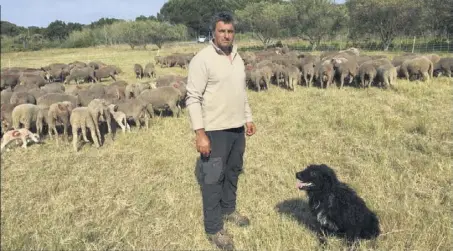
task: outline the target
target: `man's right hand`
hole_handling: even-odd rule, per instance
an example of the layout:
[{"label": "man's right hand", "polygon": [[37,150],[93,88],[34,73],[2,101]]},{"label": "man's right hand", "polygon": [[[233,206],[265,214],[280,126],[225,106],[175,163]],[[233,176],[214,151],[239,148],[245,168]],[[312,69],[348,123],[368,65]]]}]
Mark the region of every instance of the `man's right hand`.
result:
[{"label": "man's right hand", "polygon": [[204,129],[200,129],[196,131],[196,145],[197,151],[206,157],[208,157],[210,154],[211,150],[210,141],[205,132]]}]

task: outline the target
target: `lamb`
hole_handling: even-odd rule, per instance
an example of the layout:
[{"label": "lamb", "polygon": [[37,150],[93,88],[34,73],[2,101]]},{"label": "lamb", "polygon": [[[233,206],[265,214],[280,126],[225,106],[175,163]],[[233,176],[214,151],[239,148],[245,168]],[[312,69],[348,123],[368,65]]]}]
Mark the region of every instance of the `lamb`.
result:
[{"label": "lamb", "polygon": [[18,129],[20,128],[20,124],[23,124],[24,127],[30,130],[32,124],[36,126],[37,116],[40,109],[37,105],[31,104],[21,104],[13,108],[12,115],[12,124],[13,128],[17,130]]},{"label": "lamb", "polygon": [[94,75],[97,81],[101,82],[103,78],[106,78],[111,77],[115,82],[116,80],[115,75],[117,75],[117,70],[112,66],[105,66],[107,67],[102,67],[97,69],[94,71]]},{"label": "lamb", "polygon": [[78,136],[78,130],[80,127],[84,141],[88,143],[89,141],[87,138],[86,128],[90,129],[91,136],[93,140],[96,147],[99,148],[100,146],[100,141],[97,134],[97,129],[90,111],[89,107],[77,107],[72,110],[70,117],[70,123],[72,128],[73,142],[73,147],[75,152],[79,151],[77,145],[79,137]]},{"label": "lamb", "polygon": [[144,104],[151,104],[153,107],[147,106],[147,108],[149,113],[152,114],[154,113],[153,109],[170,109],[174,118],[175,113],[178,118],[181,111],[180,103],[182,95],[180,91],[176,87],[170,86],[161,87],[154,89],[146,90],[141,93],[138,98],[146,103]]},{"label": "lamb", "polygon": [[126,128],[130,133],[131,131],[130,126],[127,121],[127,117],[125,113],[121,111],[117,111],[118,107],[118,106],[114,104],[110,104],[108,107],[110,112],[112,115],[114,119],[122,129],[122,132],[124,133],[126,132]]}]

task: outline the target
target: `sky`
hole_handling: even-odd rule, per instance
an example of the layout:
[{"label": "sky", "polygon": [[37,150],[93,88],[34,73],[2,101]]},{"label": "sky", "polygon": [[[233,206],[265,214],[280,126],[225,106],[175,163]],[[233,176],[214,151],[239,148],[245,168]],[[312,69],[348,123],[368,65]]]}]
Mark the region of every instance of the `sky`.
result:
[{"label": "sky", "polygon": [[[1,10],[1,20],[10,22],[20,26],[26,27],[30,26],[47,27],[49,23],[58,20],[66,22],[75,22],[83,24],[89,24],[103,17],[132,20],[141,15],[147,16],[156,15],[167,0],[0,0]],[[336,0],[336,3],[342,3],[346,0]]]},{"label": "sky", "polygon": [[56,20],[61,20],[65,22],[75,22],[83,24],[89,24],[103,17],[132,20],[141,15],[147,16],[156,15],[167,0],[0,0],[1,10],[1,20],[10,22],[20,26],[26,27],[30,26],[47,27],[48,24]]}]

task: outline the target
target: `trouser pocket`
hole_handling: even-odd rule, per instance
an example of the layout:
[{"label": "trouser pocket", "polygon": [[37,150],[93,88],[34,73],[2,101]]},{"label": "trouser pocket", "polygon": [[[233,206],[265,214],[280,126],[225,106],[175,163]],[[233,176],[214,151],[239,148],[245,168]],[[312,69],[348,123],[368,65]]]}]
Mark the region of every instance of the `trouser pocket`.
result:
[{"label": "trouser pocket", "polygon": [[218,183],[221,179],[223,174],[224,174],[222,157],[211,157],[207,160],[202,160],[201,162],[201,166],[202,180],[204,184],[214,184]]}]

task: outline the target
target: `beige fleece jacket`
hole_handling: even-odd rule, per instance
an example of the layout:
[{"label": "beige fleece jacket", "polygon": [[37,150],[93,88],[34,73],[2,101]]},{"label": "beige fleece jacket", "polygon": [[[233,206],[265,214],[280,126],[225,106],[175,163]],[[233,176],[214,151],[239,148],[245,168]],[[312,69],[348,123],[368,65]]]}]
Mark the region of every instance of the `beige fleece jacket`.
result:
[{"label": "beige fleece jacket", "polygon": [[237,52],[237,48],[234,44],[231,55],[231,59],[222,51],[211,41],[209,45],[197,53],[192,59],[189,65],[186,104],[189,113],[191,125],[193,130],[204,128],[206,131],[210,131],[241,127],[247,122],[252,122],[252,113],[248,102],[246,90],[246,84],[245,67],[242,59]]}]

